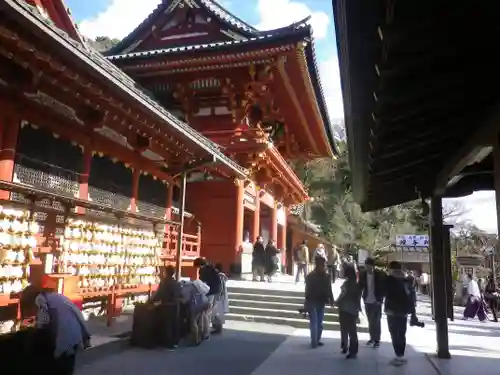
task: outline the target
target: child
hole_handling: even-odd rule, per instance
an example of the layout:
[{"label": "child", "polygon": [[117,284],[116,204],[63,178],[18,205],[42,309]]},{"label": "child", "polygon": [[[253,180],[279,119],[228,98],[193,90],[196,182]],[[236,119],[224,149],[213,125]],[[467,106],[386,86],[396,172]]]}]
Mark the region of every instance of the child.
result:
[{"label": "child", "polygon": [[345,359],[352,359],[357,358],[358,348],[357,323],[361,309],[361,291],[357,283],[357,275],[356,270],[352,265],[346,264],[344,267],[344,275],[346,279],[341,287],[341,293],[337,300],[337,304],[339,309],[339,318],[341,334],[341,349],[343,354],[347,354]]}]

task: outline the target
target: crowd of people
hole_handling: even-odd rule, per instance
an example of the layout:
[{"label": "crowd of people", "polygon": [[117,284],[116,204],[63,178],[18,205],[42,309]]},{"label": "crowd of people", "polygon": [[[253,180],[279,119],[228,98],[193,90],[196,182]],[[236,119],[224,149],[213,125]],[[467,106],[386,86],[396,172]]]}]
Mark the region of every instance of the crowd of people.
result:
[{"label": "crowd of people", "polygon": [[387,317],[387,321],[395,356],[390,364],[397,366],[405,365],[406,335],[408,316],[410,325],[421,325],[417,318],[415,309],[416,301],[415,280],[406,273],[399,262],[391,262],[387,271],[376,269],[374,259],[366,258],[364,270],[358,272],[354,263],[348,259],[342,263],[342,271],[344,279],[339,296],[334,300],[332,289],[332,279],[328,272],[328,259],[321,254],[315,253],[315,269],[307,275],[305,281],[305,295],[304,310],[309,315],[310,327],[311,348],[315,348],[323,345],[321,340],[325,305],[338,305],[341,336],[341,352],[346,355],[347,360],[357,358],[358,348],[357,322],[362,311],[361,299],[364,303],[364,308],[368,321],[370,338],[366,345],[376,348],[380,347],[382,307]]}]

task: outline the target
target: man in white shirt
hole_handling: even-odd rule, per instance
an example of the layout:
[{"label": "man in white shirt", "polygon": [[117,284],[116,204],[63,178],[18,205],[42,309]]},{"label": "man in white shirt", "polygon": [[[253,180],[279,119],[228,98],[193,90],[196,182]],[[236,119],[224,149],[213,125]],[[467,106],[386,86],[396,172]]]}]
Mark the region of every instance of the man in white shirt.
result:
[{"label": "man in white shirt", "polygon": [[381,325],[382,305],[385,293],[385,273],[375,269],[375,262],[373,258],[367,258],[365,261],[365,270],[359,275],[359,284],[364,302],[366,314],[368,319],[370,339],[367,344],[377,348],[380,346],[381,330]]}]

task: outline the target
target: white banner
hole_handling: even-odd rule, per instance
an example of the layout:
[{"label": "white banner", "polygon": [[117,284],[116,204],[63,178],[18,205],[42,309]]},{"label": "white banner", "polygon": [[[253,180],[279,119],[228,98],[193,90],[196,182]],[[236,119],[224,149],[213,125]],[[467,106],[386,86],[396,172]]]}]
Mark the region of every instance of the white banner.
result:
[{"label": "white banner", "polygon": [[396,242],[395,246],[400,247],[429,247],[429,236],[427,235],[400,235],[396,236]]}]

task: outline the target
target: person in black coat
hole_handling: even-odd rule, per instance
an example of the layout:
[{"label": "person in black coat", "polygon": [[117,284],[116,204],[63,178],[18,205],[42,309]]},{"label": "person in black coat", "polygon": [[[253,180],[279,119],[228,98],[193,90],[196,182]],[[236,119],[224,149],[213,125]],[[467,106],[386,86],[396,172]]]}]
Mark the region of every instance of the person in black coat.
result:
[{"label": "person in black coat", "polygon": [[362,293],[362,297],[365,305],[365,309],[368,320],[370,338],[366,345],[371,345],[375,348],[380,347],[381,331],[381,324],[382,308],[385,292],[385,283],[386,275],[383,271],[375,269],[375,263],[373,258],[367,258],[365,261],[365,270],[359,275],[359,285]]},{"label": "person in black coat", "polygon": [[266,274],[268,277],[268,281],[271,282],[273,277],[279,269],[279,259],[278,257],[279,251],[276,246],[275,240],[270,239],[265,249],[266,257]]},{"label": "person in black coat", "polygon": [[252,255],[252,263],[253,277],[253,281],[261,280],[259,281],[265,281],[264,278],[266,262],[266,252],[262,236],[259,236],[256,241],[254,245],[254,249]]},{"label": "person in black coat", "polygon": [[400,366],[406,363],[405,357],[406,343],[406,336],[408,320],[408,315],[413,314],[415,310],[414,297],[412,294],[412,288],[399,262],[394,261],[389,264],[389,274],[386,279],[386,284],[385,303],[384,303],[388,326],[394,351],[396,356],[390,363],[395,366]]}]

